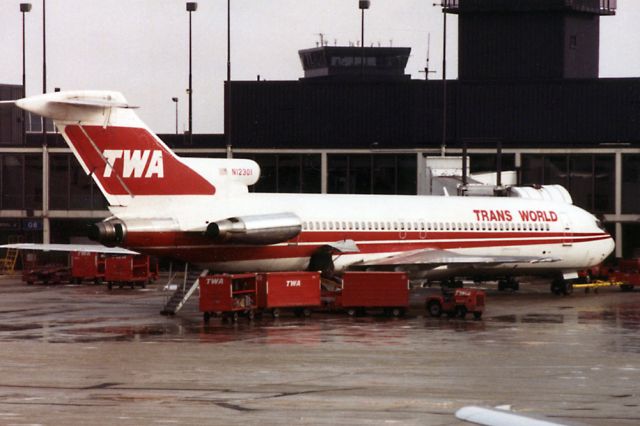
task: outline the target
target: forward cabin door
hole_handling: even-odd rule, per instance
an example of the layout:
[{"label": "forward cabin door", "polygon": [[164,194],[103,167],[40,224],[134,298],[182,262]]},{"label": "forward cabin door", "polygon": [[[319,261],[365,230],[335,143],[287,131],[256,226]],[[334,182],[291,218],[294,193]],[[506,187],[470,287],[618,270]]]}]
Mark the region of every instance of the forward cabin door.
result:
[{"label": "forward cabin door", "polygon": [[568,247],[572,246],[573,240],[573,235],[570,221],[568,215],[564,213],[560,213],[559,216],[562,228],[562,243],[563,247]]}]

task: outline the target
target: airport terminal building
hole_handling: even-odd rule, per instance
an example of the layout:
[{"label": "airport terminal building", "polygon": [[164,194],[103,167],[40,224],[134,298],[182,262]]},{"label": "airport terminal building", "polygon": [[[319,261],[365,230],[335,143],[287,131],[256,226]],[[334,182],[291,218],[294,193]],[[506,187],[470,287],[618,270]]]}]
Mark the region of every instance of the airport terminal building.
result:
[{"label": "airport terminal building", "polygon": [[[616,257],[631,257],[640,246],[640,78],[599,78],[599,21],[616,12],[614,0],[447,0],[444,10],[459,17],[458,80],[413,80],[404,71],[410,48],[325,46],[299,51],[304,76],[294,81],[232,81],[226,86],[225,131],[224,135],[193,135],[192,145],[183,135],[160,135],[165,142],[183,156],[226,156],[230,144],[234,157],[255,159],[262,168],[261,180],[251,189],[260,192],[283,192],[425,194],[426,157],[440,155],[445,145],[447,155],[459,156],[466,144],[472,172],[496,171],[496,144],[502,145],[502,170],[517,170],[520,184],[561,184],[571,192],[574,203],[600,216],[617,241]],[[16,109],[0,109],[0,241],[19,234],[26,241],[68,242],[71,236],[84,236],[86,225],[109,215],[104,198],[51,127],[43,145],[42,124],[36,117],[25,117]],[[0,86],[0,99],[15,99],[21,96],[22,86]]]}]

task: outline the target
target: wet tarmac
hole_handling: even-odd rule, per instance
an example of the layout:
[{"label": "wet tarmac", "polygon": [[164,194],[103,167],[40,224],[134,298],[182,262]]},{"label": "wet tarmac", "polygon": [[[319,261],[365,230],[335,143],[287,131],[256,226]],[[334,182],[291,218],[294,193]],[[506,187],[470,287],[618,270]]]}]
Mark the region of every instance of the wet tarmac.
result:
[{"label": "wet tarmac", "polygon": [[625,294],[614,289],[565,297],[551,296],[545,283],[523,285],[520,293],[499,293],[490,285],[487,310],[481,321],[426,317],[418,304],[425,293],[422,289],[412,296],[416,306],[406,318],[392,319],[377,315],[353,319],[347,315],[315,313],[307,320],[286,315],[276,320],[266,316],[251,323],[244,319],[233,325],[216,319],[204,326],[195,296],[175,318],[158,315],[167,295],[160,288],[108,290],[103,286],[84,285],[28,286],[16,280],[0,278],[0,424],[109,424],[128,425],[151,424],[338,424],[361,425],[381,424],[460,425],[452,413],[464,405],[508,405],[521,414],[547,417],[558,423],[601,425],[640,425],[640,291]]}]

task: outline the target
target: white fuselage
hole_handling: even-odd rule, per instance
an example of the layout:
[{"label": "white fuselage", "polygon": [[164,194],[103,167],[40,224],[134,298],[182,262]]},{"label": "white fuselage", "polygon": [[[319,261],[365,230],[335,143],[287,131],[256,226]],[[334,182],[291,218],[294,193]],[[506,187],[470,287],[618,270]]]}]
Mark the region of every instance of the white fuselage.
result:
[{"label": "white fuselage", "polygon": [[573,205],[555,202],[512,198],[314,194],[248,194],[225,197],[172,197],[171,201],[161,197],[139,198],[127,207],[113,210],[119,218],[154,219],[173,218],[184,233],[203,230],[209,222],[232,217],[285,212],[295,213],[302,220],[302,231],[298,236],[284,243],[262,246],[216,244],[200,240],[186,240],[171,247],[156,245],[151,239],[146,247],[132,245],[133,249],[171,255],[220,272],[298,270],[307,268],[310,254],[319,247],[345,240],[353,240],[360,251],[353,253],[343,253],[334,259],[336,269],[409,251],[424,249],[440,249],[457,253],[487,256],[534,256],[560,259],[552,263],[503,264],[491,267],[489,271],[519,273],[549,273],[581,270],[602,262],[613,251],[614,243],[610,236],[597,225],[596,217]]}]

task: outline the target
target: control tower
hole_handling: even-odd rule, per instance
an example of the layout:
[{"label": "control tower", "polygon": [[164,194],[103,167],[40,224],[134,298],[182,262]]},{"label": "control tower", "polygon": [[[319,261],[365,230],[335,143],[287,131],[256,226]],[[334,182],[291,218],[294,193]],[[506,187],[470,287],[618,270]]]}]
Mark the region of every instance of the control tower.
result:
[{"label": "control tower", "polygon": [[411,49],[406,47],[372,47],[340,46],[322,46],[316,48],[300,50],[299,55],[303,66],[305,79],[311,79],[350,80],[356,78],[370,80],[409,80],[411,76],[404,73]]},{"label": "control tower", "polygon": [[599,77],[599,43],[600,17],[615,14],[617,0],[444,0],[445,12],[459,15],[459,79],[464,80],[518,80],[594,79]]}]

